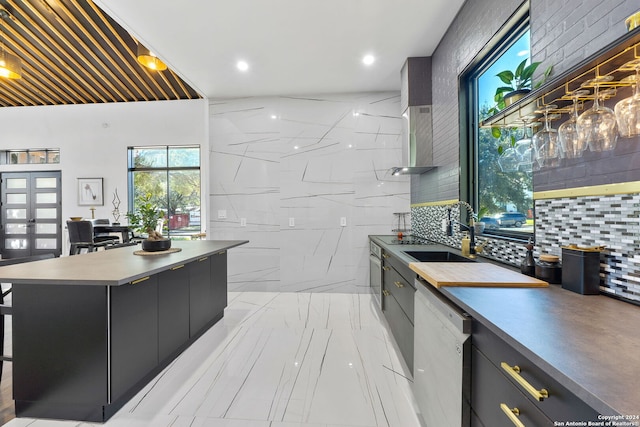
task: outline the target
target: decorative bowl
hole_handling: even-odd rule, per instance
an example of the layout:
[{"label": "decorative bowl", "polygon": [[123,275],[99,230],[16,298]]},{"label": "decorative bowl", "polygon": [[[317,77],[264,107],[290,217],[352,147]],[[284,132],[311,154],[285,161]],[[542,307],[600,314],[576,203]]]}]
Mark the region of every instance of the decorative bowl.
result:
[{"label": "decorative bowl", "polygon": [[83,217],[71,217],[69,218],[73,221],[79,221],[83,219]]},{"label": "decorative bowl", "polygon": [[154,240],[150,240],[146,239],[142,241],[142,250],[149,252],[154,252],[163,251],[167,250],[171,248],[171,239]]}]

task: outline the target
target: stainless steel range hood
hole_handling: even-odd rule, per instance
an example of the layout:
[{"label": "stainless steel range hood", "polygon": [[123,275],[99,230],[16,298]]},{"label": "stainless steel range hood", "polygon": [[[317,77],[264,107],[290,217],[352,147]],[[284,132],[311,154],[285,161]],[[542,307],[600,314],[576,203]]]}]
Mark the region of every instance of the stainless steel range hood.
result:
[{"label": "stainless steel range hood", "polygon": [[420,174],[436,168],[433,162],[433,138],[431,92],[431,57],[415,57],[407,59],[401,71],[401,108],[403,119],[402,139],[403,143],[402,165],[390,169],[391,175]]}]

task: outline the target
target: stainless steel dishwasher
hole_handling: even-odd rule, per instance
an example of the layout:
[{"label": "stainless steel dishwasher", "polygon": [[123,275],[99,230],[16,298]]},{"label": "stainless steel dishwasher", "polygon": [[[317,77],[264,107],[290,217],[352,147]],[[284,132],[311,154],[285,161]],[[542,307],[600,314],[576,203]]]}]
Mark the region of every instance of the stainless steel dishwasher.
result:
[{"label": "stainless steel dishwasher", "polygon": [[426,427],[453,426],[470,426],[470,353],[471,317],[443,296],[429,284],[419,277],[415,282],[416,287],[414,313],[414,376],[413,391]]}]

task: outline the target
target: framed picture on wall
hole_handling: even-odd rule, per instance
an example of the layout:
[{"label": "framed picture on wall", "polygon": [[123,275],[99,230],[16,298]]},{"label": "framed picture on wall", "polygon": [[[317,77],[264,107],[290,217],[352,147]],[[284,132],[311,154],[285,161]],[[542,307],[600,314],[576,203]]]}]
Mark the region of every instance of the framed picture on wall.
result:
[{"label": "framed picture on wall", "polygon": [[100,206],[104,205],[103,192],[103,178],[78,178],[78,205],[83,206]]}]

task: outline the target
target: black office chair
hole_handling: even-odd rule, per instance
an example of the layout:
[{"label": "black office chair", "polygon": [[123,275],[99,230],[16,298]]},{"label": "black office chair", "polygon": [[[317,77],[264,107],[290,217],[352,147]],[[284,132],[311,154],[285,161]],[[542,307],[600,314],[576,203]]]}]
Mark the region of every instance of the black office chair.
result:
[{"label": "black office chair", "polygon": [[87,249],[87,252],[91,252],[95,251],[99,248],[105,248],[113,243],[114,240],[96,241],[94,237],[93,226],[92,222],[87,220],[79,221],[75,221],[67,220],[67,226],[69,234],[70,244],[70,250],[69,255],[76,255],[81,253],[82,249]]},{"label": "black office chair", "polygon": [[[104,233],[94,232],[94,241],[96,242],[111,241],[112,244],[116,244],[120,243],[119,237],[112,235],[108,233]],[[105,225],[110,225],[110,220],[105,218],[106,219],[92,219],[91,221],[94,226]]]}]

